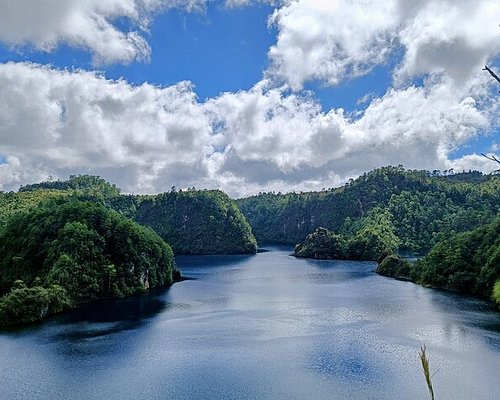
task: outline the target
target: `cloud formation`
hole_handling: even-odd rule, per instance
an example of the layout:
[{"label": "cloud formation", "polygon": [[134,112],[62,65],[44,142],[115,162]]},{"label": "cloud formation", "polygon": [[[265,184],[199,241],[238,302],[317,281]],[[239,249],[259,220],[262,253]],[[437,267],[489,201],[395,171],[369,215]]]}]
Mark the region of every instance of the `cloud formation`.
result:
[{"label": "cloud formation", "polygon": [[[61,70],[30,63],[0,63],[0,190],[17,189],[19,185],[53,177],[65,179],[69,174],[84,173],[99,174],[129,192],[150,193],[168,190],[171,186],[220,188],[237,197],[262,191],[315,190],[335,186],[363,172],[389,164],[426,169],[480,169],[488,173],[497,166],[475,153],[453,160],[453,153],[473,138],[497,130],[500,100],[489,95],[494,82],[481,69],[482,64],[500,54],[498,25],[500,5],[492,1],[404,0],[371,1],[298,0],[266,1],[278,7],[269,20],[277,29],[277,42],[269,51],[271,66],[263,79],[248,90],[224,93],[200,103],[191,82],[181,82],[169,87],[130,84],[125,80],[110,80],[94,72]],[[205,7],[207,0],[71,0],[44,2],[21,0],[7,4],[0,16],[0,40],[13,46],[28,46],[49,51],[63,42],[90,50],[96,63],[128,62],[149,57],[150,48],[144,37],[149,19],[162,10],[178,6],[191,11]],[[380,97],[369,94],[363,97],[364,110],[353,114],[339,108],[324,110],[312,93],[300,90],[306,81],[317,80],[330,85],[368,73],[374,66],[385,62],[397,52],[398,56],[393,72],[394,84]],[[122,18],[129,20],[136,31],[120,30],[115,20]],[[250,0],[225,0],[228,8],[250,5]]]},{"label": "cloud formation", "polygon": [[[159,11],[176,7],[190,11],[205,7],[205,0],[52,0],[48,1],[17,0],[2,2],[2,11],[0,15],[0,41],[13,48],[22,49],[26,47],[44,51],[51,51],[63,43],[88,50],[92,53],[94,65],[116,63],[128,63],[135,60],[146,61],[150,58],[150,48],[144,36],[151,16]],[[133,28],[128,31],[119,28],[116,23],[117,19],[127,20]]]},{"label": "cloud formation", "polygon": [[[182,82],[167,88],[160,88],[147,84],[135,87],[123,81],[109,81],[95,74],[81,71],[75,72],[59,71],[37,65],[8,63],[0,66],[0,84],[2,91],[0,102],[0,153],[15,161],[14,166],[31,171],[43,171],[48,175],[66,175],[68,171],[100,171],[122,182],[124,178],[131,181],[125,186],[131,189],[140,190],[148,185],[149,180],[156,171],[180,160],[193,165],[206,153],[205,146],[209,146],[210,125],[207,118],[200,109],[190,83]],[[12,179],[19,175],[11,172]],[[1,179],[10,179],[4,174]]]},{"label": "cloud formation", "polygon": [[431,74],[443,74],[458,84],[467,84],[480,67],[500,52],[500,46],[498,22],[500,18],[500,3],[487,0],[470,1],[464,0],[387,0],[382,2],[371,0],[345,1],[297,0],[277,9],[271,19],[271,23],[278,29],[277,43],[270,49],[269,54],[272,64],[270,73],[280,78],[297,91],[309,80],[319,80],[330,85],[368,73],[376,65],[386,62],[391,54],[403,51],[403,60],[394,73],[398,83],[409,78]]},{"label": "cloud formation", "polygon": [[362,115],[348,115],[341,108],[324,112],[313,97],[290,92],[284,88],[273,87],[269,81],[261,81],[250,90],[224,94],[204,102],[198,102],[192,84],[185,82],[162,88],[147,84],[133,86],[122,80],[112,81],[90,72],[78,71],[72,72],[26,63],[0,64],[0,122],[0,152],[8,161],[0,167],[0,189],[15,189],[18,185],[48,178],[64,178],[73,173],[91,173],[103,176],[130,192],[162,192],[174,185],[180,187],[219,187],[236,196],[267,190],[309,190],[338,185],[350,177],[379,166],[402,163],[411,168],[440,168],[486,166],[474,157],[451,162],[448,154],[489,126],[488,114],[478,108],[474,99],[449,90],[446,80],[430,89],[411,86],[403,90],[389,90],[383,97],[372,100]]}]

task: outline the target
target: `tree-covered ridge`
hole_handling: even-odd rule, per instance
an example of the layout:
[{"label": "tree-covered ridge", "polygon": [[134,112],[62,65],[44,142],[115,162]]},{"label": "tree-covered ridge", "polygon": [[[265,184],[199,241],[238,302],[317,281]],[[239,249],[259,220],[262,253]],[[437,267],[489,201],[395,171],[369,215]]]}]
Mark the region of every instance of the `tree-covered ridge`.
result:
[{"label": "tree-covered ridge", "polygon": [[495,301],[499,301],[500,271],[500,216],[497,216],[492,222],[468,232],[457,233],[448,238],[439,241],[424,258],[412,264],[402,260],[396,262],[385,260],[379,265],[377,272],[384,275],[404,277],[420,284],[447,289],[463,293],[492,297]]},{"label": "tree-covered ridge", "polygon": [[0,193],[0,227],[4,225],[11,216],[18,212],[27,210],[50,198],[59,197],[69,197],[99,203],[118,212],[124,216],[151,227],[172,245],[177,254],[221,254],[256,253],[256,242],[249,224],[232,199],[219,190],[201,190],[173,191],[157,195],[147,196],[121,195],[119,189],[99,177],[84,175],[73,177],[67,181],[54,181],[24,186],[16,193]]},{"label": "tree-covered ridge", "polygon": [[325,228],[318,228],[312,233],[308,235],[304,241],[296,246],[293,255],[300,257],[323,259],[380,260],[396,251],[400,243],[399,239],[395,234],[391,214],[386,210],[376,207],[368,212],[364,217],[349,224],[347,231],[349,231],[349,235],[337,234]]},{"label": "tree-covered ridge", "polygon": [[339,188],[319,192],[278,194],[268,193],[237,200],[237,203],[249,222],[258,241],[295,244],[301,241],[310,233],[319,227],[324,227],[337,233],[350,234],[350,225],[363,218],[368,212],[378,206],[390,212],[396,234],[401,241],[401,248],[420,252],[426,251],[442,237],[453,233],[472,229],[488,222],[497,214],[500,208],[500,175],[483,175],[478,172],[456,174],[459,178],[454,175],[441,175],[436,172],[409,170],[399,167],[384,167],[365,174]]},{"label": "tree-covered ridge", "polygon": [[86,175],[72,175],[69,180],[61,181],[62,180],[48,181],[22,186],[20,187],[19,192],[27,192],[36,191],[41,189],[56,190],[71,190],[80,191],[89,194],[94,194],[108,197],[120,195],[120,189],[98,176]]},{"label": "tree-covered ridge", "polygon": [[53,312],[100,298],[125,296],[143,292],[150,288],[171,284],[178,275],[175,269],[172,249],[162,239],[149,228],[144,227],[99,204],[67,198],[50,201],[28,211],[16,213],[0,231],[0,294],[4,295],[0,300],[0,324],[31,322]]},{"label": "tree-covered ridge", "polygon": [[47,200],[52,199],[66,197],[71,197],[93,201],[107,202],[105,200],[117,197],[120,193],[120,189],[97,176],[85,175],[73,175],[66,181],[46,181],[29,185],[21,186],[18,192],[0,192],[0,227],[4,226],[9,218],[17,212],[28,210]]},{"label": "tree-covered ridge", "polygon": [[19,212],[26,211],[36,206],[42,202],[52,199],[60,198],[68,196],[68,193],[64,191],[52,190],[39,190],[35,192],[7,192],[9,193],[0,192],[0,228],[5,226],[10,217]]},{"label": "tree-covered ridge", "polygon": [[256,253],[257,244],[250,227],[245,218],[234,202],[224,192],[217,190],[200,190],[174,191],[167,193],[143,198],[137,206],[137,211],[134,218],[139,223],[152,227],[159,235],[170,243],[176,254],[229,254]]}]

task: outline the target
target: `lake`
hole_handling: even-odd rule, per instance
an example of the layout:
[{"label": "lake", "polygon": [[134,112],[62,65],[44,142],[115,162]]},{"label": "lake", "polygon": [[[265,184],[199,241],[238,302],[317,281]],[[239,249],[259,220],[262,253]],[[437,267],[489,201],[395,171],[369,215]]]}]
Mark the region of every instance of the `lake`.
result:
[{"label": "lake", "polygon": [[324,261],[297,259],[289,256],[290,247],[268,247],[271,251],[251,256],[202,256],[178,257],[177,262],[184,276],[191,278],[166,289],[133,298],[100,302],[50,319],[40,325],[0,333],[0,400],[31,399],[252,399],[257,400],[270,399],[429,399],[418,356],[420,345],[426,344],[430,360],[436,399],[495,400],[500,395],[500,315],[486,302],[379,276],[372,272],[376,265],[371,262]]}]

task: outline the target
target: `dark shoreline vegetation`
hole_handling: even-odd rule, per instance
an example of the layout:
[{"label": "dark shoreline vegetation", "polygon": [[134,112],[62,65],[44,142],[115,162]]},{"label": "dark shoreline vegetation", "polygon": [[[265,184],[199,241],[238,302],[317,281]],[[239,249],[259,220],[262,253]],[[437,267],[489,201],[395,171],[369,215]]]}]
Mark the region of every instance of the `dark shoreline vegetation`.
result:
[{"label": "dark shoreline vegetation", "polygon": [[0,285],[0,325],[7,325],[34,322],[54,313],[102,298],[123,297],[145,292],[151,288],[170,285],[179,278],[170,246],[149,228],[144,227],[99,204],[72,199],[57,199],[45,203],[31,210],[14,214],[0,232],[0,252],[1,256]]},{"label": "dark shoreline vegetation", "polygon": [[[365,174],[340,188],[307,193],[265,193],[235,201],[219,190],[176,190],[156,195],[123,195],[117,187],[96,176],[73,176],[67,181],[44,182],[23,187],[16,193],[0,193],[0,296],[0,325],[34,322],[54,313],[99,299],[127,296],[144,292],[150,288],[169,285],[180,278],[172,254],[256,254],[258,243],[296,244],[294,255],[298,257],[325,259],[374,260],[379,262],[378,273],[426,285],[493,298],[500,306],[500,244],[499,240],[500,176],[474,172],[443,175],[437,171],[413,171],[398,167],[385,167]],[[394,255],[398,250],[429,254],[413,265]]]},{"label": "dark shoreline vegetation", "polygon": [[468,232],[459,233],[436,244],[426,256],[414,262],[410,262],[396,255],[390,255],[380,262],[375,272],[385,276],[408,280],[425,286],[444,289],[466,294],[491,298],[500,309],[500,216],[490,223]]}]

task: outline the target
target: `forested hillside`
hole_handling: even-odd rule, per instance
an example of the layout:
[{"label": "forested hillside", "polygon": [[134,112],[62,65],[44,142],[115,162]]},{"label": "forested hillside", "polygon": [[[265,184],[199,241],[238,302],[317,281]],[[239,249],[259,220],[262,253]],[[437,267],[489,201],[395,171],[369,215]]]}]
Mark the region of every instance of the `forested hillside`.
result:
[{"label": "forested hillside", "polygon": [[141,224],[152,227],[159,235],[170,243],[176,254],[231,254],[256,253],[257,243],[252,233],[250,226],[234,202],[225,194],[218,190],[189,190],[187,191],[174,191],[153,196],[147,196],[139,199],[134,219]]},{"label": "forested hillside", "polygon": [[339,188],[319,192],[279,194],[268,193],[237,200],[237,203],[249,222],[258,241],[295,244],[300,242],[317,228],[324,227],[338,234],[352,235],[360,221],[372,210],[377,207],[390,213],[396,236],[400,241],[399,248],[419,252],[426,252],[440,239],[453,233],[466,231],[488,223],[496,216],[500,208],[500,176],[486,175],[476,172],[441,176],[436,172],[406,170],[401,167],[385,167],[365,174]]},{"label": "forested hillside", "polygon": [[17,212],[31,209],[49,199],[67,197],[96,202],[114,210],[126,217],[153,228],[158,234],[172,246],[176,254],[224,254],[255,253],[257,245],[249,224],[232,199],[222,192],[215,190],[199,190],[175,191],[149,196],[121,195],[118,188],[99,177],[83,175],[73,177],[66,181],[45,182],[24,186],[16,193],[0,193],[0,227],[6,224],[9,218]]},{"label": "forested hillside", "polygon": [[376,207],[367,213],[360,219],[352,222],[344,234],[337,234],[325,228],[319,228],[307,236],[304,241],[298,244],[295,248],[293,255],[297,257],[324,259],[376,260],[377,261],[381,260],[385,257],[396,252],[400,244],[400,240],[395,234],[395,230],[392,221],[392,216],[387,210]]},{"label": "forested hillside", "polygon": [[171,243],[177,253],[200,254],[256,253],[256,241],[247,222],[232,199],[220,191],[174,191],[152,196],[121,195],[118,188],[97,176],[73,176],[69,181],[44,182],[22,187],[19,192],[0,193],[0,305],[0,325],[4,325],[37,321],[48,315],[100,298],[125,296],[143,292],[149,288],[171,284],[179,275],[174,266],[172,248],[166,243]]},{"label": "forested hillside", "polygon": [[450,237],[439,241],[431,250],[428,255],[414,263],[409,262],[391,255],[379,265],[377,272],[383,275],[407,278],[420,284],[438,287],[463,293],[492,297],[500,305],[500,215],[490,223],[470,231],[454,234]]},{"label": "forested hillside", "polygon": [[87,175],[75,175],[70,177],[70,179],[65,181],[48,181],[22,186],[20,187],[19,192],[31,192],[41,190],[73,190],[78,192],[76,193],[94,194],[99,196],[110,197],[116,196],[120,194],[120,189],[116,187],[116,186],[97,176]]},{"label": "forested hillside", "polygon": [[21,211],[12,216],[0,231],[0,296],[0,325],[31,322],[41,319],[47,315],[96,299],[110,297],[120,297],[143,292],[151,288],[171,284],[178,275],[175,269],[172,249],[162,239],[149,228],[143,227],[100,204],[81,201],[67,197],[42,203],[28,211]]}]

